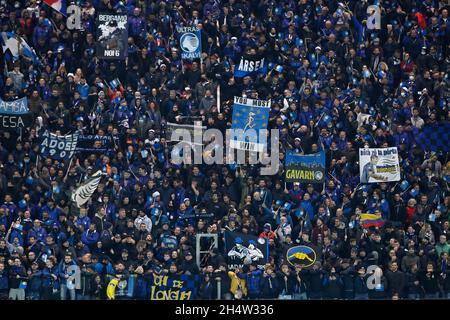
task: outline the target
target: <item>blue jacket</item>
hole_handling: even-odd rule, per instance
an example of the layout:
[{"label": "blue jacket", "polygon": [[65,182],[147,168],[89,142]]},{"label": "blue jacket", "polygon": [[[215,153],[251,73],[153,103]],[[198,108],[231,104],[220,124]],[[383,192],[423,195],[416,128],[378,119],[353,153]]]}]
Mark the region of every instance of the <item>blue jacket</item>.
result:
[{"label": "blue jacket", "polygon": [[247,288],[250,293],[258,293],[260,290],[260,283],[262,272],[261,270],[256,270],[245,274],[238,274],[238,277],[246,280]]},{"label": "blue jacket", "polygon": [[89,246],[95,245],[97,242],[100,236],[99,232],[95,231],[93,232],[89,230],[86,231],[82,233],[82,242],[85,244]]},{"label": "blue jacket", "polygon": [[30,292],[40,292],[42,286],[43,280],[44,282],[42,275],[42,271],[37,271],[37,272],[32,274],[31,278],[28,282],[27,286],[27,290]]},{"label": "blue jacket", "polygon": [[68,263],[70,264],[67,264],[63,261],[62,260],[58,267],[58,277],[61,285],[65,285],[67,280],[65,277],[66,274],[69,275],[69,276],[74,274],[75,272],[75,270],[69,270],[69,267],[73,266],[77,266],[76,265],[75,261],[71,260],[72,261]]},{"label": "blue jacket", "polygon": [[4,270],[4,271],[0,273],[0,290],[4,290],[9,288],[8,278],[8,274],[7,270]]}]

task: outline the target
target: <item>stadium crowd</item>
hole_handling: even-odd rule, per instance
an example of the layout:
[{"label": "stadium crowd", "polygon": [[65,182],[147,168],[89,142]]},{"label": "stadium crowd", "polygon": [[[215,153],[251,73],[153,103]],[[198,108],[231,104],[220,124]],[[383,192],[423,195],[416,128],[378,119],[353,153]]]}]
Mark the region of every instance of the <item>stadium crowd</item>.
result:
[{"label": "stadium crowd", "polygon": [[[351,1],[343,5],[334,0],[273,1],[269,0],[120,0],[80,0],[82,30],[68,30],[64,16],[37,0],[0,0],[0,32],[14,32],[23,37],[39,56],[39,64],[23,56],[14,62],[1,55],[0,97],[7,102],[26,96],[34,119],[31,128],[0,132],[0,294],[3,299],[106,299],[106,287],[111,276],[134,275],[137,284],[128,299],[149,299],[149,278],[160,273],[200,275],[198,299],[217,299],[217,278],[221,278],[220,299],[427,299],[450,298],[450,210],[448,150],[424,151],[415,141],[422,128],[449,122],[450,22],[447,1],[427,0],[379,0],[382,29],[368,30],[366,9],[373,1]],[[173,165],[170,158],[171,143],[165,137],[166,122],[185,124],[200,119],[206,127],[224,131],[231,126],[233,96],[244,96],[272,100],[268,129],[280,130],[280,171],[274,176],[260,176],[258,165]],[[126,60],[106,60],[96,57],[95,15],[99,12],[128,13],[128,56]],[[223,242],[223,230],[259,235],[269,241],[269,260],[263,271],[251,264],[237,270],[228,270]],[[84,134],[115,137],[115,147],[104,150],[98,140],[92,149],[78,151],[70,162],[39,156],[39,136],[44,128],[63,136],[78,130]],[[358,148],[398,146],[402,181],[360,185]],[[289,149],[307,154],[326,150],[326,184],[285,183],[283,172],[283,153]],[[198,25],[202,31],[202,60],[182,61],[174,27],[178,25]],[[284,257],[285,248],[294,243],[315,246],[319,257],[312,268],[292,267]],[[70,193],[97,169],[106,174],[87,205],[78,209],[70,200]],[[264,56],[269,68],[266,74],[235,79],[233,71],[243,53]],[[219,247],[210,251],[197,267],[195,235],[199,233],[219,234]],[[386,224],[364,230],[359,223],[359,213],[380,211]],[[68,283],[74,264],[82,270],[79,289]],[[374,287],[366,285],[374,275],[380,279]],[[121,85],[113,89],[108,84],[117,78]],[[404,180],[411,186],[407,190],[401,187]],[[362,121],[360,114],[371,114]]]}]

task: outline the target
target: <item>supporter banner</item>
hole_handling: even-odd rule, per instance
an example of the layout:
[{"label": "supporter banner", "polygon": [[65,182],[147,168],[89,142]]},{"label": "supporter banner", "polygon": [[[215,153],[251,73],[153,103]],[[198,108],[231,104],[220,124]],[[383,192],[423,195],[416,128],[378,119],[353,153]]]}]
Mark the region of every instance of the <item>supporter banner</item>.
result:
[{"label": "supporter banner", "polygon": [[129,298],[133,298],[134,291],[135,289],[136,275],[131,275],[127,277],[116,278],[112,278],[109,282],[106,289],[106,295],[109,300],[114,300],[117,296],[117,298],[121,298],[125,297]]},{"label": "supporter banner", "polygon": [[229,269],[234,270],[241,267],[254,263],[258,264],[258,268],[263,269],[268,260],[268,242],[266,239],[251,235],[244,234],[236,232],[225,231],[225,250],[227,257],[227,261]]},{"label": "supporter banner", "polygon": [[265,64],[265,58],[256,55],[254,56],[247,55],[243,55],[238,65],[235,66],[234,75],[236,77],[240,77],[251,76],[259,74],[267,74],[267,67]]},{"label": "supporter banner", "polygon": [[[198,135],[202,137],[203,135],[203,131],[206,130],[206,127],[201,125],[201,121],[197,124],[179,124],[167,122],[165,131],[166,133],[166,140],[170,142],[178,142],[183,140],[181,139],[176,134],[173,138],[172,136],[173,132],[178,129],[184,129],[189,131],[191,138],[195,138],[195,129],[198,130]],[[202,145],[204,143],[200,142],[193,141],[193,144],[197,144]],[[200,138],[200,141],[202,141],[202,138]]]},{"label": "supporter banner", "polygon": [[97,18],[97,56],[102,59],[123,59],[127,56],[128,44],[128,34],[127,15],[111,14],[99,14]]},{"label": "supporter banner", "polygon": [[306,269],[310,268],[318,259],[318,255],[317,250],[314,245],[298,245],[294,246],[291,246],[286,249],[284,255],[286,260],[290,265],[294,266],[299,265]]},{"label": "supporter banner", "polygon": [[189,27],[177,27],[177,31],[179,34],[179,40],[181,51],[181,58],[184,59],[191,60],[201,58],[202,49],[201,42],[201,30],[196,26]]},{"label": "supporter banner", "polygon": [[116,143],[117,138],[111,136],[89,135],[80,135],[78,139],[78,143],[76,149],[76,150],[81,152],[85,151],[94,152],[98,149],[98,152],[103,152],[114,149]]},{"label": "supporter banner", "polygon": [[392,147],[390,148],[369,148],[359,149],[360,175],[360,183],[373,183],[395,181],[400,181],[400,168],[397,147]]},{"label": "supporter banner", "polygon": [[76,149],[79,136],[78,132],[70,135],[62,136],[58,136],[46,130],[42,136],[43,139],[40,145],[40,154],[44,157],[48,158],[49,157],[60,160],[63,159],[71,159]]},{"label": "supporter banner", "polygon": [[450,123],[446,122],[446,123],[439,124],[431,126],[427,126],[423,128],[421,132],[416,137],[416,141],[418,146],[422,149],[427,151],[431,151],[440,152],[438,151],[447,152],[450,150]]},{"label": "supporter banner", "polygon": [[233,134],[229,142],[231,148],[253,151],[262,152],[267,144],[267,138],[265,134],[260,135],[259,133],[260,129],[267,129],[270,108],[271,104],[270,100],[266,101],[239,97],[235,97],[234,100],[232,122],[232,128]]},{"label": "supporter banner", "polygon": [[199,279],[198,276],[182,274],[183,275],[158,275],[154,274],[150,288],[150,300],[192,300],[196,298]]},{"label": "supporter banner", "polygon": [[323,151],[314,154],[306,155],[300,155],[291,151],[286,151],[285,164],[286,167],[285,171],[285,175],[286,181],[291,182],[319,183],[321,183],[324,181],[325,171],[325,152]]},{"label": "supporter banner", "polygon": [[76,203],[77,207],[80,208],[90,199],[92,195],[95,191],[103,175],[103,173],[99,170],[90,177],[89,177],[87,181],[85,182],[74,191],[71,196],[71,200]]},{"label": "supporter banner", "polygon": [[20,99],[12,101],[4,101],[0,98],[0,129],[6,129],[6,130],[19,128],[26,127],[30,127],[32,120],[32,116],[28,108],[27,103],[27,98],[25,97]]}]

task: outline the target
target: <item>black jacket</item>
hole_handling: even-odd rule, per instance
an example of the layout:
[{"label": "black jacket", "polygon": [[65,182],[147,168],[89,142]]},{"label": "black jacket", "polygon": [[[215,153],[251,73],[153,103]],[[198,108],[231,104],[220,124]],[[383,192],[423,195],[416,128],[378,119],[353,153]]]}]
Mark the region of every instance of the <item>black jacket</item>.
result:
[{"label": "black jacket", "polygon": [[280,290],[280,285],[278,280],[277,277],[263,276],[260,281],[261,298],[269,299],[273,299],[278,297]]},{"label": "black jacket", "polygon": [[393,293],[397,293],[401,296],[403,296],[403,294],[406,284],[406,278],[404,273],[400,271],[393,272],[389,270],[386,274],[386,276],[388,283],[389,287],[388,292],[392,295]]}]

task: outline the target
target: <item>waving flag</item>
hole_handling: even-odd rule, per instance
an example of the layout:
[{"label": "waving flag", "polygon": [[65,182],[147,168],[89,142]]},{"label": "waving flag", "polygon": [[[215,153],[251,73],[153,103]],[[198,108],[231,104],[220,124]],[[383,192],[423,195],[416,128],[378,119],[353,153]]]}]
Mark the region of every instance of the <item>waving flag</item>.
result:
[{"label": "waving flag", "polygon": [[29,46],[25,40],[19,36],[16,36],[14,32],[2,32],[1,35],[3,54],[7,54],[8,51],[12,56],[13,60],[17,60],[21,55],[31,59],[33,62],[33,64],[38,64],[39,60],[33,48]]},{"label": "waving flag", "polygon": [[44,0],[45,5],[46,4],[55,10],[66,16],[66,11],[67,9],[65,0]]},{"label": "waving flag", "polygon": [[369,214],[365,213],[360,215],[360,221],[362,222],[363,228],[367,229],[373,226],[376,227],[382,227],[380,226],[384,225],[384,221],[381,215],[373,214]]},{"label": "waving flag", "polygon": [[71,200],[76,203],[77,207],[79,208],[85,204],[89,200],[99,184],[103,174],[100,170],[95,173],[83,184],[79,187],[72,193]]}]

